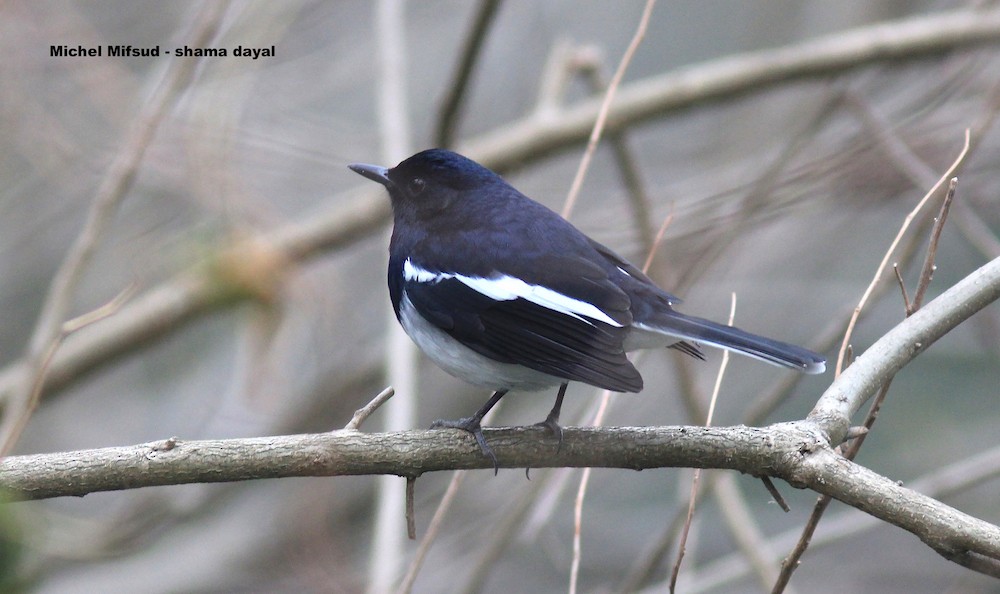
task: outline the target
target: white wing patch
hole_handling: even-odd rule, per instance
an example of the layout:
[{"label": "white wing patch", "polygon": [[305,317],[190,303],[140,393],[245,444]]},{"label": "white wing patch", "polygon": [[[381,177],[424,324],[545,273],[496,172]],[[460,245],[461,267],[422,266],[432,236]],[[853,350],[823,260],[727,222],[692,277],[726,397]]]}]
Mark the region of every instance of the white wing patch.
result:
[{"label": "white wing patch", "polygon": [[476,291],[495,300],[506,301],[521,298],[546,308],[592,324],[586,317],[617,327],[623,326],[592,304],[562,294],[543,286],[531,285],[520,279],[506,275],[500,275],[494,278],[472,277],[454,273],[432,272],[422,268],[407,259],[403,266],[403,275],[405,280],[419,282],[437,282],[447,279],[456,279]]}]

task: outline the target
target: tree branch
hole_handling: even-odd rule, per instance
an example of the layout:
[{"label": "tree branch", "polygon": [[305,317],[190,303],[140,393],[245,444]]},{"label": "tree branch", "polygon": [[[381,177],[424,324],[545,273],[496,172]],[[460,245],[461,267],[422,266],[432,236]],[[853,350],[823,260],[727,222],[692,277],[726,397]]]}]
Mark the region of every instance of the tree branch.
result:
[{"label": "tree branch", "polygon": [[830,443],[839,444],[847,434],[851,418],[860,407],[882,384],[942,336],[978,311],[1000,298],[1000,257],[979,268],[884,335],[856,359],[825,392],[809,414],[809,418],[818,422],[828,434]]},{"label": "tree branch", "polygon": [[[807,420],[760,428],[675,426],[671,427],[564,428],[561,451],[544,427],[519,427],[484,430],[503,468],[598,467],[637,470],[670,467],[718,468],[781,478],[798,488],[807,488],[832,497],[915,534],[936,551],[951,559],[979,556],[1000,560],[1000,529],[898,484],[836,454],[824,440],[822,430]],[[221,482],[268,478],[378,474],[415,476],[434,471],[493,467],[468,435],[455,431],[437,430],[366,434],[353,431],[242,439],[189,441],[174,439],[130,446],[61,453],[6,457],[0,464],[0,487],[17,499],[38,499],[169,484]]]},{"label": "tree branch", "polygon": [[[775,49],[744,53],[684,68],[622,86],[608,115],[608,130],[613,131],[649,119],[713,101],[733,98],[752,91],[761,91],[773,85],[836,75],[852,69],[881,62],[915,59],[1000,40],[1000,10],[960,10],[898,20],[838,32],[808,41]],[[558,113],[512,122],[459,146],[461,152],[495,169],[505,169],[559,149],[586,141],[600,108],[601,98],[586,99]]]}]

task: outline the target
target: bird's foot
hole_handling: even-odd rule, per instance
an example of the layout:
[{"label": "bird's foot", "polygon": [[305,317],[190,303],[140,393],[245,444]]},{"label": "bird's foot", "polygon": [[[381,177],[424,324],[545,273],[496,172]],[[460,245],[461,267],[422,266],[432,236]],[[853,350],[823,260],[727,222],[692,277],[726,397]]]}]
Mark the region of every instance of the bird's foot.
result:
[{"label": "bird's foot", "polygon": [[495,475],[498,474],[499,466],[498,461],[492,449],[487,443],[483,434],[480,418],[475,416],[471,417],[467,417],[456,420],[446,420],[440,419],[433,422],[430,429],[442,429],[449,428],[462,430],[472,434],[484,455],[491,459],[493,463]]},{"label": "bird's foot", "polygon": [[560,452],[563,441],[563,431],[561,426],[558,422],[558,416],[553,416],[551,413],[545,420],[535,424],[537,426],[547,428],[557,440],[557,454]]}]

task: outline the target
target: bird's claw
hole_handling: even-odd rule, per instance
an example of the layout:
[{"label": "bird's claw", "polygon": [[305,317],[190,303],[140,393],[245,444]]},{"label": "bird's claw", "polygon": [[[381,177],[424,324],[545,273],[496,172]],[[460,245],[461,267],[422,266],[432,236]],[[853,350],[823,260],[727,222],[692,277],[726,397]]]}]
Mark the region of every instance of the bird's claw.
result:
[{"label": "bird's claw", "polygon": [[561,447],[563,442],[563,431],[561,426],[558,422],[558,419],[550,415],[545,420],[535,424],[537,426],[547,428],[557,440],[557,454],[561,451]]},{"label": "bird's claw", "polygon": [[494,474],[498,475],[499,465],[498,460],[492,449],[487,443],[482,431],[481,420],[476,417],[467,417],[456,420],[448,420],[440,419],[433,422],[430,429],[442,429],[449,428],[462,430],[472,434],[484,455],[491,459],[494,469]]}]

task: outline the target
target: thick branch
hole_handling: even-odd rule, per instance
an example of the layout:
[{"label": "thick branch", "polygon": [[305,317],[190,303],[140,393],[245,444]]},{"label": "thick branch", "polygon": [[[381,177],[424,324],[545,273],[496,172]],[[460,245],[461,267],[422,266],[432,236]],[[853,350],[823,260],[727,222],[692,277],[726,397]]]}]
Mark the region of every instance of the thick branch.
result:
[{"label": "thick branch", "polygon": [[[827,446],[811,453],[795,475],[782,477],[791,481],[802,481],[803,485],[913,533],[938,553],[952,561],[959,562],[971,553],[984,556],[994,561],[1000,560],[1000,528],[965,514],[936,500],[913,491],[866,468],[845,459]],[[978,566],[977,571],[1000,577]]]},{"label": "thick branch", "polygon": [[[9,457],[0,462],[0,486],[17,498],[36,499],[64,496],[80,496],[94,492],[173,484],[236,481],[269,478],[371,474],[419,475],[425,472],[462,469],[493,468],[467,434],[448,430],[371,433],[352,431],[239,439],[190,441],[170,440],[123,447]],[[623,428],[564,428],[563,445],[556,456],[556,442],[543,427],[486,428],[484,432],[497,454],[501,467],[612,467],[636,469],[697,466],[732,469],[761,474],[771,472],[776,439],[790,439],[788,434],[775,435],[771,430],[739,426],[728,428],[675,427]],[[798,451],[802,436],[779,449]]]},{"label": "thick branch", "polygon": [[[794,422],[760,428],[742,427],[565,428],[560,451],[546,430],[535,426],[485,430],[502,467],[602,467],[640,470],[667,467],[719,468],[782,478],[794,486],[823,493],[909,531],[947,558],[965,557],[969,553],[1000,560],[1000,528],[967,515],[838,456],[823,440],[823,434],[810,422]],[[376,474],[415,476],[431,471],[493,467],[469,436],[458,431],[439,430],[367,434],[354,431],[243,439],[191,441],[169,440],[138,445],[73,452],[9,457],[0,463],[0,486],[17,499],[39,499],[159,485],[235,481],[266,478]]]}]

